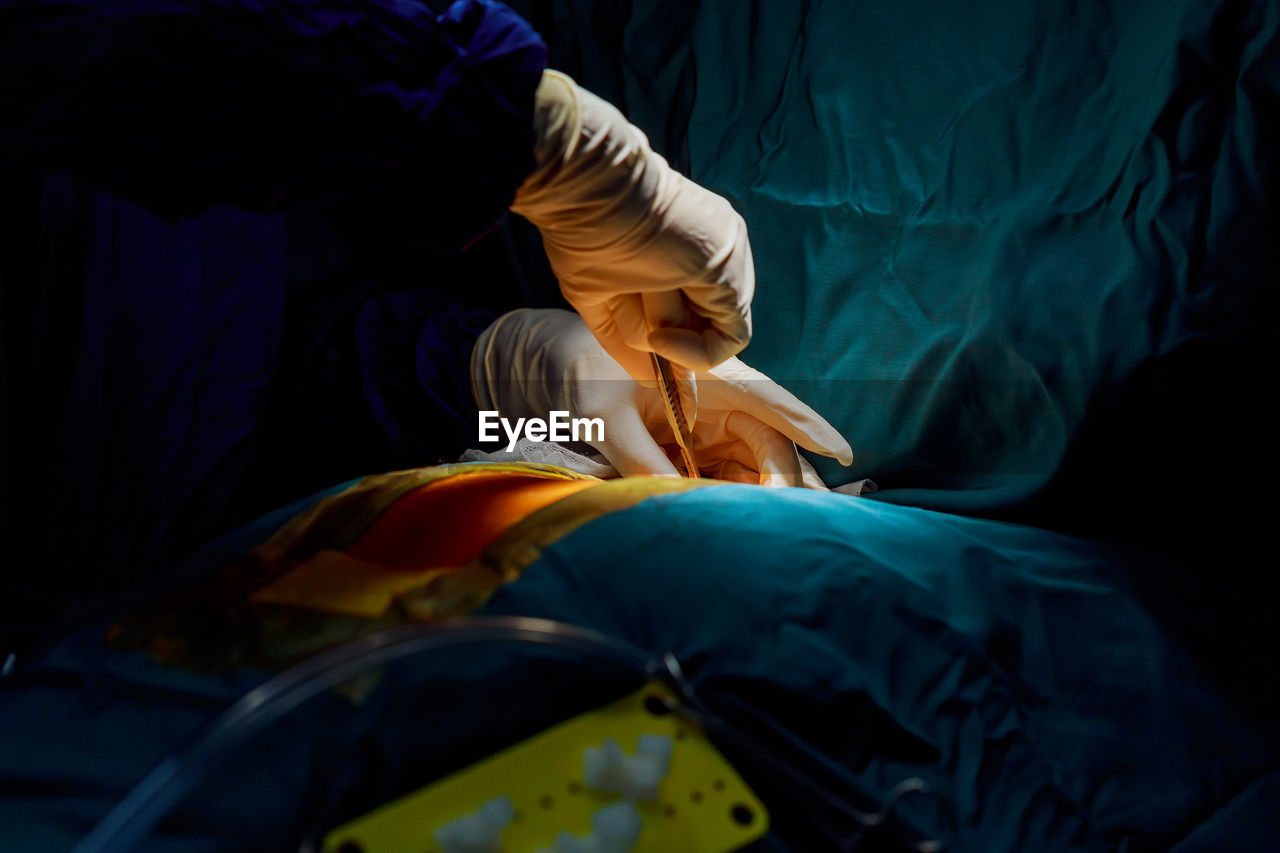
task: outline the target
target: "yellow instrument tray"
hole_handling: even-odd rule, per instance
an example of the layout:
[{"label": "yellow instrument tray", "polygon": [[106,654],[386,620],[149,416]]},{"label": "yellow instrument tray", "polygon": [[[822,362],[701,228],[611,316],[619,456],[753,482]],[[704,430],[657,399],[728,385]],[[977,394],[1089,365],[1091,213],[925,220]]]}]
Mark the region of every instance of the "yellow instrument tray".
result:
[{"label": "yellow instrument tray", "polygon": [[505,794],[515,807],[514,817],[501,834],[501,853],[529,853],[552,848],[561,831],[580,837],[592,832],[591,814],[622,799],[618,795],[590,789],[583,782],[585,748],[600,746],[609,737],[630,753],[640,735],[669,736],[672,744],[671,760],[656,801],[635,801],[643,825],[633,853],[729,853],[762,836],[768,829],[768,814],[760,801],[705,736],[700,727],[677,710],[674,695],[663,684],[651,683],[641,690],[603,708],[580,715],[440,781],[383,806],[329,833],[322,844],[325,853],[442,853],[432,834],[442,825],[477,811],[486,803]]}]

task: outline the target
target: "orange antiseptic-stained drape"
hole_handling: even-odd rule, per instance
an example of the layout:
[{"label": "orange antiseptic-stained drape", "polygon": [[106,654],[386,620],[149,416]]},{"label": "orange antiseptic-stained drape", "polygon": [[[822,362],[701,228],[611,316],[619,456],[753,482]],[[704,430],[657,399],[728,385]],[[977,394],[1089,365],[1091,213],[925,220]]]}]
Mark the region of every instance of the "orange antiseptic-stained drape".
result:
[{"label": "orange antiseptic-stained drape", "polygon": [[369,529],[345,551],[351,558],[393,569],[413,570],[464,565],[476,557],[504,531],[528,515],[572,493],[597,485],[599,481],[550,479],[535,474],[505,471],[443,478],[417,488],[401,497],[370,525]]}]

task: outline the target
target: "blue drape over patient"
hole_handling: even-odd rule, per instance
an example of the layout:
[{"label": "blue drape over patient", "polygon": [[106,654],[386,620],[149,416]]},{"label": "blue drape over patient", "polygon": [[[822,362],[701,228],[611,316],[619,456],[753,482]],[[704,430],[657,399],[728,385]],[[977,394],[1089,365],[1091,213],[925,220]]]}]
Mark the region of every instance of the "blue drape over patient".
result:
[{"label": "blue drape over patient", "polygon": [[146,576],[250,513],[290,496],[367,470],[433,463],[461,449],[470,421],[464,360],[488,316],[512,303],[501,253],[457,254],[501,219],[520,181],[532,168],[532,95],[547,59],[540,37],[506,6],[481,0],[454,3],[438,15],[417,2],[161,2],[41,2],[0,3],[0,206],[9,225],[0,236],[0,549],[6,604],[0,622],[11,627],[48,618],[29,603],[95,596]]}]

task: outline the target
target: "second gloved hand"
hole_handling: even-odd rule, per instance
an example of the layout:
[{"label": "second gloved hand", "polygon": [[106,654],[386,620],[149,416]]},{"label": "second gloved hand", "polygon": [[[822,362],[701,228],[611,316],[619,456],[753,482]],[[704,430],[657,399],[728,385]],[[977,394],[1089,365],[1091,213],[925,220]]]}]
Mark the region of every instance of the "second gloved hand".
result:
[{"label": "second gloved hand", "polygon": [[[578,315],[557,309],[519,309],[497,319],[478,339],[471,360],[473,389],[479,409],[497,411],[505,418],[548,418],[552,411],[568,411],[571,418],[600,418],[604,424],[603,440],[589,442],[623,475],[677,476],[678,451],[666,419],[659,390],[638,385],[596,340]],[[704,477],[766,485],[824,487],[810,465],[798,454],[796,445],[851,465],[852,449],[839,433],[817,413],[764,375],[733,358],[714,368],[697,373],[698,409],[693,428],[693,451]]]}]

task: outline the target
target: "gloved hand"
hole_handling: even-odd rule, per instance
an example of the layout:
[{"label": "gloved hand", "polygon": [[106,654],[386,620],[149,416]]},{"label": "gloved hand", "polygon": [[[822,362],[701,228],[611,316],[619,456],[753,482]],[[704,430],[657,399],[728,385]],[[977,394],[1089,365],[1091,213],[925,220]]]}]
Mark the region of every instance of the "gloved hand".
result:
[{"label": "gloved hand", "polygon": [[[571,418],[600,418],[604,424],[603,440],[589,442],[623,475],[680,475],[672,461],[680,456],[665,415],[659,390],[637,385],[598,343],[576,313],[554,309],[518,309],[497,319],[478,339],[471,358],[473,392],[480,410],[496,410],[506,419],[537,417],[547,421],[551,411],[568,411]],[[786,390],[734,357],[716,367],[696,374],[700,399],[691,445],[702,474],[711,478],[776,486],[799,485],[825,489],[816,473],[797,451],[796,444],[849,465],[853,460],[851,447],[830,424]]]},{"label": "gloved hand", "polygon": [[751,336],[750,306],[754,289],[754,269],[744,220],[726,200],[680,175],[649,147],[647,138],[614,107],[581,88],[563,74],[547,70],[537,91],[535,118],[538,168],[520,187],[511,208],[539,227],[550,263],[565,296],[609,354],[643,385],[655,384],[649,352],[658,352],[677,366],[704,372],[744,349]]}]

